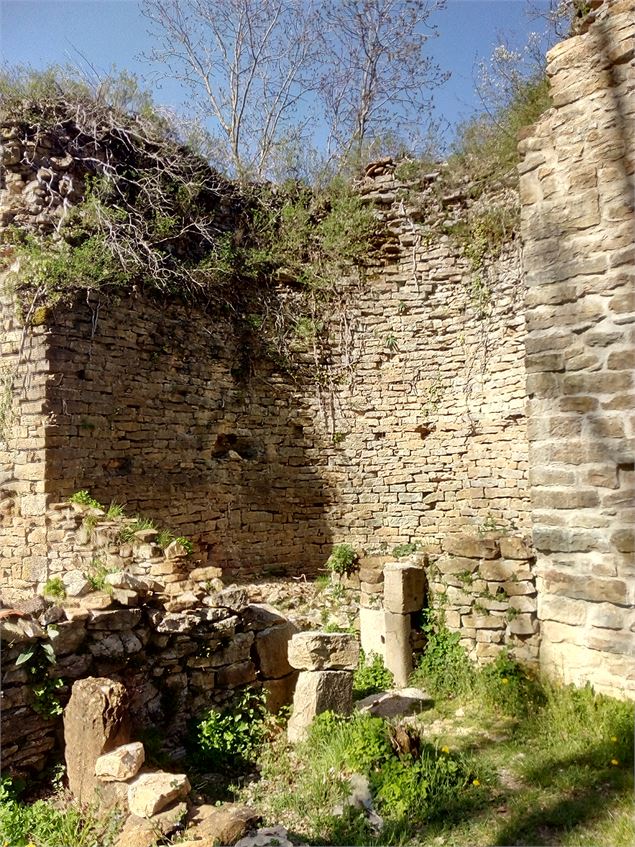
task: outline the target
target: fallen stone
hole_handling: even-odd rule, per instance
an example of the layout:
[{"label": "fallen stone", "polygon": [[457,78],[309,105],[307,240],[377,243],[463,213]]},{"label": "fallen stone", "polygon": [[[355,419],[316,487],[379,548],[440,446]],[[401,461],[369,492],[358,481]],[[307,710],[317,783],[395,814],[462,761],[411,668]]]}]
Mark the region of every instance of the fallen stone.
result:
[{"label": "fallen stone", "polygon": [[69,789],[80,803],[93,802],[98,782],[95,772],[96,761],[101,755],[129,742],[128,702],[125,688],[122,684],[106,678],[89,677],[74,683],[70,699],[64,713],[64,729],[65,755]]},{"label": "fallen stone", "polygon": [[85,639],[86,635],[86,630],[83,619],[71,621],[61,621],[55,624],[49,625],[48,630],[50,642],[57,657],[58,656],[75,652]]},{"label": "fallen stone", "polygon": [[[149,818],[140,817],[136,815],[129,815],[117,841],[115,847],[152,847],[159,841],[171,835],[181,824],[187,814],[187,806],[186,802],[181,802]],[[199,840],[196,847],[204,847]]]},{"label": "fallen stone", "polygon": [[149,577],[138,577],[126,571],[117,571],[106,575],[104,580],[106,584],[115,588],[131,590],[141,594],[163,591],[163,587],[161,583]]},{"label": "fallen stone", "polygon": [[139,605],[139,596],[136,591],[128,589],[123,589],[113,588],[111,594],[113,601],[125,607],[130,608],[135,607]]},{"label": "fallen stone", "polygon": [[304,842],[293,842],[289,840],[287,830],[281,826],[258,828],[254,835],[244,837],[237,842],[235,847],[295,847],[308,847]]},{"label": "fallen stone", "polygon": [[248,806],[228,803],[217,807],[213,806],[206,806],[198,808],[194,817],[195,824],[187,828],[184,834],[186,838],[202,840],[197,842],[202,847],[213,847],[217,845],[232,845],[257,823],[260,817],[256,811]]},{"label": "fallen stone", "polygon": [[184,592],[173,599],[165,603],[165,610],[171,613],[179,612],[198,607],[200,603],[199,597],[193,592]]},{"label": "fallen stone", "polygon": [[182,543],[175,539],[165,548],[164,553],[166,559],[174,559],[188,556],[188,550]]},{"label": "fallen stone", "polygon": [[433,701],[427,693],[421,689],[415,688],[405,688],[397,690],[373,694],[355,703],[355,710],[384,718],[389,718],[414,714],[433,706]]},{"label": "fallen stone", "polygon": [[249,604],[243,611],[243,622],[246,629],[263,630],[278,625],[286,624],[288,619],[273,606],[266,603],[260,604]]},{"label": "fallen stone", "polygon": [[128,805],[131,813],[139,817],[150,818],[158,813],[175,800],[185,798],[191,789],[190,784],[185,774],[174,774],[161,771],[150,773],[143,773],[135,778],[128,788]]},{"label": "fallen stone", "polygon": [[288,645],[288,660],[291,667],[301,670],[356,670],[359,660],[359,644],[356,636],[345,633],[330,633],[318,631],[316,632],[304,632],[293,635]]},{"label": "fallen stone", "polygon": [[300,673],[296,685],[293,703],[293,712],[288,724],[288,740],[292,743],[302,740],[305,736],[308,728],[316,715],[328,710],[341,714],[349,714],[352,709],[352,686],[353,676],[350,671],[340,670],[321,670],[319,671],[304,671]]},{"label": "fallen stone", "polygon": [[142,610],[134,608],[130,609],[125,608],[123,609],[95,610],[91,615],[88,624],[89,628],[101,630],[118,630],[131,629],[140,622],[142,614]]},{"label": "fallen stone", "polygon": [[99,757],[95,765],[95,775],[102,781],[108,782],[117,781],[125,781],[135,776],[141,768],[145,759],[144,748],[142,742],[132,742],[121,746]]}]

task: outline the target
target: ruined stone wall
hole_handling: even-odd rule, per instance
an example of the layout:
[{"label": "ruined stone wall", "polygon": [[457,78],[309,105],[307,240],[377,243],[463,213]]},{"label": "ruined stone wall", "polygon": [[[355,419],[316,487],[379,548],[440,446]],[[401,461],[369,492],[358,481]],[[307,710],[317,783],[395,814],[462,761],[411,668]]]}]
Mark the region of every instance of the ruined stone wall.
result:
[{"label": "ruined stone wall", "polygon": [[541,664],[566,680],[580,684],[590,681],[597,690],[635,694],[635,627],[634,496],[635,394],[633,389],[635,302],[634,246],[635,88],[635,3],[629,0],[605,3],[589,17],[584,32],[557,45],[547,56],[553,106],[522,140],[521,182],[523,258],[527,288],[527,372],[533,539],[537,553],[539,612],[542,633]]},{"label": "ruined stone wall", "polygon": [[[110,676],[126,685],[131,705],[131,717],[138,728],[158,726],[175,746],[182,742],[188,718],[228,700],[236,689],[249,685],[263,688],[271,711],[291,702],[296,674],[286,661],[287,642],[297,628],[271,606],[250,602],[246,589],[226,587],[203,572],[184,573],[181,551],[159,550],[150,531],[141,531],[126,544],[114,545],[117,533],[127,522],[98,518],[87,537],[84,518],[93,511],[58,503],[48,514],[48,522],[65,541],[69,567],[56,579],[55,598],[37,596],[16,608],[0,610],[0,636],[2,659],[0,704],[1,770],[20,773],[39,771],[59,744],[60,719],[51,707],[53,700],[36,692],[46,675],[60,684],[49,691],[53,698],[65,704],[73,681],[88,676]],[[49,645],[56,661],[49,666],[41,645]],[[34,652],[32,659],[19,660],[27,652]],[[85,577],[101,577],[97,586]]]},{"label": "ruined stone wall", "polygon": [[[476,273],[449,231],[467,215],[469,189],[443,197],[443,182],[432,173],[416,188],[396,180],[391,162],[370,171],[359,190],[378,208],[383,240],[362,283],[332,319],[334,344],[329,368],[300,385],[265,362],[250,361],[251,375],[244,379],[246,352],[229,321],[170,302],[159,303],[137,295],[115,301],[91,296],[40,314],[38,368],[49,376],[39,388],[39,443],[16,430],[13,451],[21,463],[34,454],[45,465],[37,486],[50,502],[60,501],[79,489],[88,489],[101,502],[117,501],[194,541],[199,566],[220,566],[228,576],[253,577],[272,569],[311,574],[324,564],[333,544],[345,541],[373,551],[416,542],[435,554],[444,536],[470,526],[527,528],[528,516],[523,357],[524,321],[520,308],[519,249],[512,243]],[[8,178],[16,168],[23,194],[9,180],[11,221],[39,222],[47,199],[39,196],[29,218],[31,194],[13,138],[5,166]],[[3,579],[25,579],[23,532],[16,534],[5,521],[13,540],[3,568]],[[40,538],[45,528],[43,509],[31,521]],[[39,568],[30,583],[45,581],[49,574]],[[36,180],[38,191],[47,191],[52,182]],[[38,151],[28,150],[29,161],[38,164]]]}]

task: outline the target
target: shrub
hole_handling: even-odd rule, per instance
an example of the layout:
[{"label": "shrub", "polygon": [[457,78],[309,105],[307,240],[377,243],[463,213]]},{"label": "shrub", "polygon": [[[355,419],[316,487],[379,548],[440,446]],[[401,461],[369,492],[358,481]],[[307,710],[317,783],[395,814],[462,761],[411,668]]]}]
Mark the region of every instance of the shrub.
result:
[{"label": "shrub", "polygon": [[45,584],[42,591],[43,595],[52,599],[61,600],[65,599],[66,595],[66,589],[63,580],[59,577],[51,577]]},{"label": "shrub", "polygon": [[494,661],[479,669],[476,684],[477,692],[484,704],[513,717],[524,717],[543,701],[539,683],[533,676],[506,651],[501,651]]},{"label": "shrub", "polygon": [[339,544],[334,547],[326,563],[327,568],[333,573],[348,576],[356,570],[358,559],[358,555],[352,546],[348,544]]},{"label": "shrub", "polygon": [[474,688],[475,671],[463,647],[459,644],[460,634],[450,632],[445,626],[442,614],[430,609],[425,611],[422,628],[426,636],[426,647],[412,678],[413,683],[423,685],[435,696],[454,696],[468,693]]},{"label": "shrub", "polygon": [[88,490],[79,490],[72,495],[69,499],[69,502],[102,510],[105,507],[89,494]]},{"label": "shrub", "polygon": [[190,727],[188,746],[192,760],[198,767],[218,769],[224,771],[231,769],[242,769],[255,759],[264,740],[266,731],[265,721],[266,713],[264,695],[247,689],[222,711],[211,709],[193,722]]},{"label": "shrub", "polygon": [[362,650],[360,657],[360,663],[354,674],[353,687],[353,693],[354,699],[361,699],[371,694],[388,690],[394,686],[394,676],[385,666],[383,659],[379,654],[370,653],[367,657]]}]

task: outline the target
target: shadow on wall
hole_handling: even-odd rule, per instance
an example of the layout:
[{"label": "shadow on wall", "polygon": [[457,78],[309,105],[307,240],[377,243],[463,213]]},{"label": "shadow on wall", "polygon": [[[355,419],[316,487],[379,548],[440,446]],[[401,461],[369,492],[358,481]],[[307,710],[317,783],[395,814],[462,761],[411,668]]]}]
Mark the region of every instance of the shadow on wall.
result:
[{"label": "shadow on wall", "polygon": [[265,573],[314,574],[330,554],[331,539],[325,514],[332,495],[311,460],[318,450],[310,420],[302,410],[299,392],[265,363],[254,362],[252,376],[241,380],[246,354],[229,323],[210,324],[210,317],[178,305],[131,299],[119,303],[101,304],[97,321],[93,321],[96,307],[80,303],[55,315],[49,338],[49,361],[56,376],[46,393],[50,425],[46,428],[47,490],[53,499],[62,499],[84,487],[103,503],[124,503],[127,514],[143,513],[174,532],[192,539],[203,565],[223,567],[229,577],[255,577]]}]

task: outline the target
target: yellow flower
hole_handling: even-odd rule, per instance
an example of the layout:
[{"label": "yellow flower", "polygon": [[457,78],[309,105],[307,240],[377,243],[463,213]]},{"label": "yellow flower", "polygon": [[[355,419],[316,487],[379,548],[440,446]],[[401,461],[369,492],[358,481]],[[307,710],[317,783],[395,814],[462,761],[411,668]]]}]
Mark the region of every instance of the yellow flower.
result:
[{"label": "yellow flower", "polygon": [[450,752],[448,746],[444,746],[441,748],[441,752],[448,754]]},{"label": "yellow flower", "polygon": [[480,781],[478,779],[474,779],[472,783],[474,786],[478,787],[480,785]]},{"label": "yellow flower", "polygon": [[611,741],[615,743],[616,741],[617,743],[618,739],[616,736],[612,736],[611,739]]},{"label": "yellow flower", "polygon": [[611,758],[611,764],[615,766],[619,765],[619,761],[617,759],[613,758],[612,760]]},{"label": "yellow flower", "polygon": [[501,680],[503,684],[508,684],[509,682],[508,678],[502,678],[502,680]]}]

